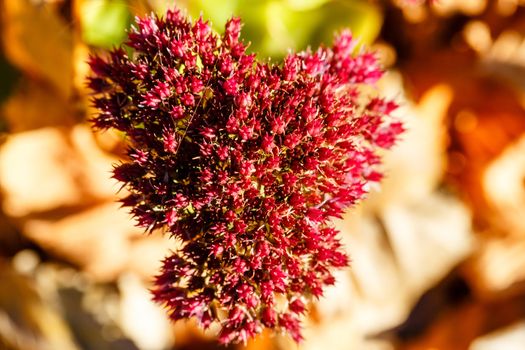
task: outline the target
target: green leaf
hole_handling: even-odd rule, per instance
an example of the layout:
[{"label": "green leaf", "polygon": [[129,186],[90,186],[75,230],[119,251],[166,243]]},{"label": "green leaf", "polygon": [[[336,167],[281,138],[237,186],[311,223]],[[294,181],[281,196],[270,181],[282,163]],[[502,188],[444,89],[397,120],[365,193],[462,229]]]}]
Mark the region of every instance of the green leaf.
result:
[{"label": "green leaf", "polygon": [[261,57],[282,58],[289,49],[302,50],[310,46],[315,47],[321,44],[329,45],[333,42],[334,33],[346,28],[350,28],[354,36],[360,39],[361,44],[369,44],[374,41],[380,31],[383,19],[380,9],[369,1],[365,0],[213,0],[188,0],[183,2],[187,7],[190,14],[195,18],[202,14],[205,19],[210,19],[214,27],[219,33],[223,32],[224,22],[233,15],[241,17],[244,24],[242,32],[243,39],[251,43],[249,51],[257,53]]},{"label": "green leaf", "polygon": [[190,0],[187,4],[190,15],[194,18],[198,18],[202,13],[204,20],[210,20],[215,30],[222,33],[225,24],[228,19],[234,15],[238,15],[238,11],[239,3],[244,2],[237,0]]},{"label": "green leaf", "polygon": [[250,50],[264,56],[276,58],[282,58],[289,49],[302,50],[309,46],[316,47],[321,44],[329,45],[333,42],[334,33],[338,32],[345,28],[349,28],[355,37],[359,39],[362,44],[369,44],[375,40],[381,28],[383,19],[379,8],[367,1],[361,0],[311,0],[305,1],[300,7],[298,0],[265,0],[249,6],[240,6],[238,11],[245,22],[245,26],[243,30],[243,36],[252,43]]},{"label": "green leaf", "polygon": [[129,26],[131,22],[131,14],[128,7],[128,3],[123,0],[85,0],[81,5],[81,12],[82,36],[84,41],[89,44],[94,46],[108,48],[116,45],[120,45],[126,38],[126,30]]},{"label": "green leaf", "polygon": [[331,1],[318,10],[323,13],[323,20],[315,31],[312,40],[312,44],[327,43],[331,43],[334,33],[346,28],[350,28],[355,38],[360,38],[360,43],[368,45],[372,43],[378,36],[383,22],[383,17],[379,8],[368,1],[362,1],[355,0],[351,1]]}]

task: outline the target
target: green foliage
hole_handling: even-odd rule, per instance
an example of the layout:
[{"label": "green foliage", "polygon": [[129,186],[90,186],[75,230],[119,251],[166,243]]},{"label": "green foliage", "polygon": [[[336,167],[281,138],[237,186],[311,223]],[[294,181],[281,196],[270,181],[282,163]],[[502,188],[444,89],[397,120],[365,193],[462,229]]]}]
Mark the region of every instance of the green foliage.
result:
[{"label": "green foliage", "polygon": [[128,7],[128,3],[123,0],[85,0],[82,5],[81,18],[83,39],[87,43],[94,46],[106,48],[121,44],[126,37],[126,32],[131,22],[131,14]]},{"label": "green foliage", "polygon": [[362,43],[369,44],[377,37],[382,23],[382,16],[380,10],[368,1],[358,0],[195,0],[185,2],[192,17],[197,17],[202,13],[205,18],[210,18],[216,30],[221,31],[224,24],[231,15],[240,16],[244,24],[242,35],[248,41],[252,43],[250,50],[268,57],[280,58],[286,53],[288,49],[301,50],[309,46],[315,47],[322,43],[332,43],[333,33],[344,28],[350,28],[356,37],[360,38]]}]

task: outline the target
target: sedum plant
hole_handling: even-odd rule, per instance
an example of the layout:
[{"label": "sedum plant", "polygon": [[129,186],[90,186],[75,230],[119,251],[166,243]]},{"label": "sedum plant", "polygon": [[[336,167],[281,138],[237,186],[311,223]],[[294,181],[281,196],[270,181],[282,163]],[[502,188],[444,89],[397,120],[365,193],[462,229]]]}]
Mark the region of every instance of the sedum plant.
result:
[{"label": "sedum plant", "polygon": [[227,21],[223,35],[217,35],[202,18],[193,23],[175,8],[161,17],[153,15],[137,19],[124,48],[116,48],[106,55],[90,57],[91,75],[87,82],[95,94],[93,101],[99,113],[92,119],[96,129],[115,129],[125,134],[129,145],[128,158],[114,167],[114,177],[125,185],[130,194],[121,200],[136,219],[137,225],[149,231],[162,228],[182,245],[165,259],[153,287],[154,300],[164,305],[173,320],[195,318],[204,329],[215,323],[219,325],[219,339],[222,343],[243,342],[267,328],[288,333],[297,343],[302,339],[300,322],[308,300],[322,296],[324,287],[334,284],[333,270],[348,266],[348,258],[330,221],[364,196],[370,183],[380,180],[378,152],[393,145],[403,126],[389,115],[397,107],[393,102],[367,95],[364,87],[374,84],[382,75],[374,54],[362,50],[356,53],[356,41],[347,30],[336,36],[332,47],[288,54],[281,64],[258,62],[255,55],[246,53],[246,46],[240,39],[241,22],[236,17]]}]

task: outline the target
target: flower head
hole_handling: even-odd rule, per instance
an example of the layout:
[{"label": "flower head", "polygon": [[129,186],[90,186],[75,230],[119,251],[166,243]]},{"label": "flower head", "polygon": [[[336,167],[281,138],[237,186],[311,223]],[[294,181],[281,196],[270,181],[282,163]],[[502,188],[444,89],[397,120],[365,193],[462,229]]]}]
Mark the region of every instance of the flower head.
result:
[{"label": "flower head", "polygon": [[90,61],[93,73],[88,84],[96,94],[94,102],[100,113],[92,120],[97,129],[116,129],[126,134],[129,141],[129,157],[114,169],[114,177],[127,185],[130,195],[121,201],[130,208],[139,225],[148,230],[163,228],[183,243],[182,248],[165,259],[153,291],[155,300],[166,306],[173,320],[196,318],[204,328],[215,322],[221,325],[219,340],[224,343],[244,341],[267,328],[286,331],[297,341],[302,340],[300,322],[309,298],[322,296],[324,286],[334,283],[333,270],[346,267],[348,259],[329,220],[341,216],[345,209],[364,196],[368,182],[380,179],[378,149],[391,147],[403,127],[388,115],[396,107],[392,102],[365,96],[362,86],[376,83],[381,74],[374,55],[364,52],[354,55],[356,43],[349,32],[342,32],[335,40],[333,47],[288,54],[281,65],[258,62],[239,39],[241,23],[236,17],[228,21],[223,36],[218,36],[202,18],[192,24],[179,10],[171,10],[162,18],[154,16],[137,19],[137,26],[130,31],[127,44],[134,52],[129,56],[124,49],[115,49],[105,58],[94,56]]}]

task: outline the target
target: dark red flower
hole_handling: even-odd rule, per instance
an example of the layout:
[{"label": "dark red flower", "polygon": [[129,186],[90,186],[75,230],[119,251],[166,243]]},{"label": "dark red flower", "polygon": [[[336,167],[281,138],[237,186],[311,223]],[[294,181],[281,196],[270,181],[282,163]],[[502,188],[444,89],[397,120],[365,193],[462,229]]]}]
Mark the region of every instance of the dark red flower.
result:
[{"label": "dark red flower", "polygon": [[322,296],[324,286],[334,284],[333,270],[348,265],[348,259],[329,220],[342,215],[343,211],[365,195],[368,181],[380,180],[378,149],[391,147],[403,127],[389,115],[396,106],[390,101],[366,97],[361,86],[375,83],[382,74],[372,53],[355,53],[356,43],[348,31],[337,36],[333,47],[288,54],[282,65],[257,62],[239,39],[241,24],[236,17],[227,22],[224,35],[218,36],[202,18],[193,24],[177,10],[171,10],[163,17],[138,18],[136,27],[130,31],[127,46],[133,50],[130,56],[122,49],[115,49],[106,57],[91,57],[92,74],[88,84],[96,94],[94,102],[100,113],[92,120],[97,129],[115,129],[125,133],[129,142],[129,158],[114,168],[114,177],[126,185],[131,194],[121,202],[130,208],[139,226],[149,230],[164,228],[183,243],[182,248],[165,259],[153,291],[155,300],[165,305],[172,320],[196,318],[204,328],[215,322],[221,325],[219,339],[224,343],[244,341],[258,333],[265,327],[287,332],[297,341],[301,341],[300,320],[309,298]]}]

